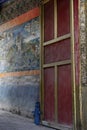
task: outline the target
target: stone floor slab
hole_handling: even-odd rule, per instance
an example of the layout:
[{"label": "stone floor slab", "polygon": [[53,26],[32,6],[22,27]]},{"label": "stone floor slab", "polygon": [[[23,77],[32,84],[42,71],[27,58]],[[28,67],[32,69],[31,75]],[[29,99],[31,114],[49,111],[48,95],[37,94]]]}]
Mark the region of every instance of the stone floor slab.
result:
[{"label": "stone floor slab", "polygon": [[40,125],[40,126],[35,125],[32,120],[21,116],[15,115],[17,114],[12,114],[12,113],[0,110],[0,130],[54,130],[54,129],[46,127]]}]

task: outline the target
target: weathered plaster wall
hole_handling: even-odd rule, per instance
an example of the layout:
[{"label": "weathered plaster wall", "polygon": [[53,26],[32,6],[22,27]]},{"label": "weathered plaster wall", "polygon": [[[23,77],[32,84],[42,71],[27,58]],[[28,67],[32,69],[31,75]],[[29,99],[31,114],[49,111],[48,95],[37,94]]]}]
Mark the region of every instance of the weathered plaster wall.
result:
[{"label": "weathered plaster wall", "polygon": [[[81,52],[80,50],[81,54],[81,89],[82,103],[82,112],[81,114],[82,118],[81,116],[82,122],[82,130],[86,130],[87,128],[87,1],[85,0],[80,0],[80,38]],[[81,104],[80,105],[81,107]]]},{"label": "weathered plaster wall", "polygon": [[[6,3],[0,7],[0,57],[0,109],[7,110],[16,113],[24,115],[30,117],[32,117],[32,112],[34,109],[36,100],[37,101],[39,101],[39,94],[40,78],[39,73],[40,75],[40,54],[39,50],[40,40],[39,17],[37,17],[33,18],[33,14],[31,13],[32,14],[26,13],[37,7],[38,7],[40,1],[38,0],[20,0],[14,1],[16,0],[11,0]],[[34,14],[37,15],[39,14]]]},{"label": "weathered plaster wall", "polygon": [[32,75],[34,76],[27,76],[9,77],[0,78],[0,109],[6,110],[19,114],[29,117],[32,117],[32,111],[34,111],[35,103],[35,102],[39,100],[39,75],[34,75],[36,76]]}]

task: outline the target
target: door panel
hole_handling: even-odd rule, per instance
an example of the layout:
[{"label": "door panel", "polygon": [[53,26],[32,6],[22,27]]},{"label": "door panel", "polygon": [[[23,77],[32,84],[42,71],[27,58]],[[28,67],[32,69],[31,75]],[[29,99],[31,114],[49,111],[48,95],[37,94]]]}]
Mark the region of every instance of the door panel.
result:
[{"label": "door panel", "polygon": [[45,120],[50,121],[54,121],[54,76],[55,78],[54,72],[54,68],[52,67],[50,68],[46,68],[44,71],[44,96],[45,94],[44,99],[44,116]]},{"label": "door panel", "polygon": [[57,0],[57,17],[58,15],[57,20],[57,26],[58,24],[57,29],[58,33],[58,37],[66,34],[70,32],[70,0]]},{"label": "door panel", "polygon": [[59,66],[58,71],[58,81],[57,79],[58,83],[58,122],[61,124],[66,124],[64,123],[68,124],[72,124],[72,95],[71,80],[71,65],[65,65],[63,66]]},{"label": "door panel", "polygon": [[70,50],[71,46],[70,43],[70,39],[67,39],[62,41],[49,45],[44,47],[44,55],[45,59],[43,60],[45,60],[45,64],[52,63],[52,62],[56,62],[65,60],[69,60],[71,57],[71,48]]},{"label": "door panel", "polygon": [[46,0],[46,1],[42,7],[43,8],[43,12],[42,25],[43,29],[42,34],[42,41],[41,45],[42,57],[41,56],[42,64],[42,89],[42,98],[43,113],[43,120],[47,121],[49,125],[50,124],[56,124],[59,126],[66,125],[70,126],[71,129],[72,127],[73,113],[72,104],[72,87],[73,89],[72,82],[73,78],[72,73],[72,51],[71,53],[72,47],[72,41],[71,24],[71,20],[70,7],[72,0]]},{"label": "door panel", "polygon": [[54,30],[53,32],[54,28],[54,1],[53,0],[49,0],[51,1],[49,2],[48,3],[44,5],[44,41],[47,41],[53,39],[54,35]]}]

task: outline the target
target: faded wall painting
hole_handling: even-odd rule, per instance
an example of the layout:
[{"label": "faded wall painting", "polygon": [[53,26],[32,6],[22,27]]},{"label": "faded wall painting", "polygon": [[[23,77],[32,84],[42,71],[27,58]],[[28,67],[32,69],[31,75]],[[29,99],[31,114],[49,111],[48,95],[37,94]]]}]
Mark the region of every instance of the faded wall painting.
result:
[{"label": "faded wall painting", "polygon": [[39,101],[39,79],[40,81],[39,75],[35,75],[31,76],[27,76],[13,77],[8,77],[0,78],[0,109],[2,109],[14,112],[15,113],[19,113],[20,111],[20,114],[27,116],[32,117],[32,111],[34,111],[35,105],[36,102]]},{"label": "faded wall painting", "polygon": [[33,70],[37,70],[39,69],[40,57],[39,58],[40,53],[39,49],[40,41],[39,22],[39,17],[33,19],[32,20],[21,25],[19,25],[8,30],[0,34],[0,72],[7,72],[24,71]]}]

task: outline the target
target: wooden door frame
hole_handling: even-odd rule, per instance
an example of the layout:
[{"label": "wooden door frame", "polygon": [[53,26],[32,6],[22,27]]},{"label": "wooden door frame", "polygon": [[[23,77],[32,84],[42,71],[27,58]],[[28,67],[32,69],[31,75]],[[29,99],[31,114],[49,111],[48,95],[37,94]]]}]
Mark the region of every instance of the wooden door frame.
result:
[{"label": "wooden door frame", "polygon": [[[62,130],[69,130],[67,129],[72,130],[72,129],[75,130],[80,130],[78,124],[79,121],[80,123],[80,105],[78,102],[81,88],[80,89],[80,85],[77,91],[76,86],[76,71],[78,71],[74,68],[76,68],[76,64],[75,57],[76,57],[75,52],[75,33],[74,35],[75,27],[75,16],[74,11],[75,11],[74,7],[76,3],[75,4],[75,0],[70,0],[70,15],[71,13],[70,18],[70,34],[67,34],[58,38],[57,35],[57,28],[56,24],[57,20],[57,13],[55,13],[56,7],[57,9],[56,4],[57,6],[56,1],[57,0],[53,0],[55,1],[54,7],[55,5],[54,14],[55,19],[54,22],[54,28],[55,32],[54,35],[54,39],[49,41],[50,42],[45,42],[42,46],[42,44],[44,40],[44,25],[43,20],[44,22],[44,18],[43,15],[44,17],[43,11],[44,13],[43,5],[40,7],[41,11],[40,24],[41,24],[40,28],[41,32],[41,42],[40,49],[41,47],[40,52],[41,56],[40,57],[40,67],[41,71],[40,78],[41,83],[40,84],[41,88],[40,86],[40,97],[41,107],[41,111],[43,114],[41,116],[41,120],[43,120],[44,116],[44,81],[43,77],[44,73],[43,70],[44,57],[43,53],[44,51],[43,46],[51,44],[53,42],[64,40],[64,39],[69,38],[71,39],[71,61],[69,59],[66,63],[64,62],[65,65],[66,64],[71,62],[72,69],[71,71],[72,73],[72,99],[73,109],[72,113],[73,117],[73,128],[69,128],[67,125],[65,129],[65,125],[61,125],[55,126],[53,123],[52,125],[45,123],[45,125],[55,127],[53,128],[58,128]],[[44,0],[43,4],[44,4],[50,0]],[[77,0],[78,6],[78,11],[79,9],[79,0]],[[55,104],[55,111],[57,111],[57,107]],[[57,70],[56,66],[55,68],[55,72]],[[55,98],[57,98],[57,94],[56,93]],[[60,62],[59,64],[63,64],[63,63]],[[79,79],[80,77],[80,72],[79,74]],[[80,80],[78,84],[78,85],[80,84]],[[44,65],[45,68],[47,66],[45,65]],[[77,103],[78,103],[78,107],[77,108]],[[57,80],[57,77],[55,74],[56,78]],[[77,66],[80,67],[80,66],[81,65]],[[58,114],[54,115],[56,116]],[[42,124],[44,124],[43,121]],[[56,87],[55,90],[56,92]],[[79,33],[78,31],[77,33]],[[58,117],[56,117],[54,117],[56,118]]]}]

